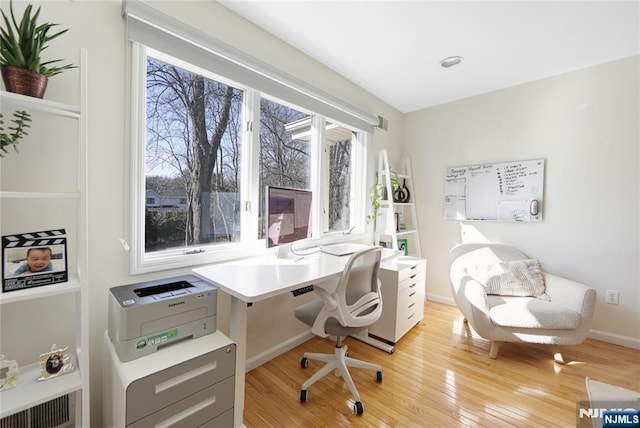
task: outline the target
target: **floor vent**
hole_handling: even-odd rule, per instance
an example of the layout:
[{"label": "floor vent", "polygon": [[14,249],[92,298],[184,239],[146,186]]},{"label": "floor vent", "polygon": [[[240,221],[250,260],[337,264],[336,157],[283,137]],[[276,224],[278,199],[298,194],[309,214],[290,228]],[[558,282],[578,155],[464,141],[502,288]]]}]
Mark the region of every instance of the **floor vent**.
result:
[{"label": "floor vent", "polygon": [[71,401],[69,395],[65,395],[1,419],[0,420],[0,428],[54,428],[72,426],[71,420],[72,416]]}]

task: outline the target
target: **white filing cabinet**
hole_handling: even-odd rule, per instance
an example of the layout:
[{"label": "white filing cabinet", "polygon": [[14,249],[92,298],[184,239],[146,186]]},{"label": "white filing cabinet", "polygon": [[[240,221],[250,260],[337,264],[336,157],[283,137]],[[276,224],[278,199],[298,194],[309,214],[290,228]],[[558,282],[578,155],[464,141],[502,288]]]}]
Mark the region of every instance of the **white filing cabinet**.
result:
[{"label": "white filing cabinet", "polygon": [[123,363],[119,359],[106,331],[104,336],[105,352],[103,387],[103,422],[105,427],[127,427],[136,428],[157,426],[178,428],[185,427],[227,428],[233,426],[236,345],[220,331],[169,346],[149,355]]},{"label": "white filing cabinet", "polygon": [[423,318],[424,312],[426,269],[426,259],[416,257],[404,256],[382,262],[379,277],[382,283],[383,311],[379,320],[368,330],[369,334],[394,344]]}]

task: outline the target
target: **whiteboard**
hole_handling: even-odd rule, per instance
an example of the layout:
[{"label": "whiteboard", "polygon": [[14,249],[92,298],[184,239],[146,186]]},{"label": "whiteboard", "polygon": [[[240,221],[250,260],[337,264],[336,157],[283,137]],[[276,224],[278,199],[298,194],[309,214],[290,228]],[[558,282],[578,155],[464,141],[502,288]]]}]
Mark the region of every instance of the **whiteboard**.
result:
[{"label": "whiteboard", "polygon": [[490,220],[510,222],[529,222],[542,220],[542,213],[544,189],[544,159],[529,160],[451,167],[447,169],[444,181],[444,220]]}]

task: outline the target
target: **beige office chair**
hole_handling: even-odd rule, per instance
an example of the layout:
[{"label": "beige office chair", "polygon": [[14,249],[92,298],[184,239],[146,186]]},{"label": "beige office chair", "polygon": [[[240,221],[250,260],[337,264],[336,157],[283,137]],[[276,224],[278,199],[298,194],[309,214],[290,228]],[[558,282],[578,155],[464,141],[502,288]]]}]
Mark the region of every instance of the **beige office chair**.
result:
[{"label": "beige office chair", "polygon": [[337,336],[334,354],[304,353],[300,363],[303,368],[308,367],[308,358],[325,362],[327,363],[303,384],[300,391],[300,402],[306,402],[308,398],[307,389],[325,375],[333,370],[337,375],[341,375],[352,393],[354,401],[352,409],[355,414],[361,415],[364,409],[358,392],[347,368],[354,367],[376,370],[376,382],[382,382],[381,366],[348,357],[347,346],[342,343],[343,337],[360,332],[370,326],[378,320],[382,311],[382,300],[378,275],[382,250],[379,246],[357,252],[350,256],[335,291],[330,293],[319,287],[314,288],[319,298],[296,308],[295,315],[298,319],[312,327],[312,332],[320,337]]}]

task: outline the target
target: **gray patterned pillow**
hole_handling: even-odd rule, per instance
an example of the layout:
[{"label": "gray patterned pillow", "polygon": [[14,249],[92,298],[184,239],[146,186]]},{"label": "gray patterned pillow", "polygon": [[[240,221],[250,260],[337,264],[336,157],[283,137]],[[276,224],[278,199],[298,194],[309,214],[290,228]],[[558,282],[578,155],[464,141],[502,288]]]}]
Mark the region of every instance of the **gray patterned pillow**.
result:
[{"label": "gray patterned pillow", "polygon": [[532,296],[544,300],[550,300],[549,296],[545,293],[545,285],[540,263],[537,259],[525,259],[498,263],[499,267],[495,275],[490,276],[485,283],[487,294],[507,296]]}]

